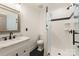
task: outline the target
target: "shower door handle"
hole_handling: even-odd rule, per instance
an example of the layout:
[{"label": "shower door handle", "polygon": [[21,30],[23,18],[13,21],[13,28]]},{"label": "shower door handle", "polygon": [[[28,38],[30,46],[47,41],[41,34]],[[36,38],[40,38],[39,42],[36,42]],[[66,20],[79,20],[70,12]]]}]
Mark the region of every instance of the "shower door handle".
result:
[{"label": "shower door handle", "polygon": [[73,36],[73,44],[74,46],[76,42],[75,39],[75,30],[72,30],[72,29],[68,32],[71,33]]},{"label": "shower door handle", "polygon": [[73,37],[73,45],[75,45],[75,30],[72,31]]},{"label": "shower door handle", "polygon": [[73,30],[71,30],[68,32],[72,34],[73,32]]},{"label": "shower door handle", "polygon": [[75,35],[78,34],[79,34],[79,33],[78,33],[74,30],[70,30],[69,33],[73,34],[73,45],[75,45],[75,43],[79,43],[78,41],[75,41]]}]

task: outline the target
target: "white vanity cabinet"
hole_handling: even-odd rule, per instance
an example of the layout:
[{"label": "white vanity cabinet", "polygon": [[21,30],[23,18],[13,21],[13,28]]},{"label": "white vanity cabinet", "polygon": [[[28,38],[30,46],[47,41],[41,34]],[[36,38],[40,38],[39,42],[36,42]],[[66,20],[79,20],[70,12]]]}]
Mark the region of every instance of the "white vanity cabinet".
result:
[{"label": "white vanity cabinet", "polygon": [[[28,43],[29,38],[23,38],[25,39],[21,38],[20,39],[18,38],[19,39],[15,38],[17,39],[7,40],[9,41],[0,42],[1,46],[0,44],[0,56],[29,56],[30,50],[29,49],[29,45],[28,47],[29,41]],[[2,44],[1,45],[1,43],[2,43]]]}]

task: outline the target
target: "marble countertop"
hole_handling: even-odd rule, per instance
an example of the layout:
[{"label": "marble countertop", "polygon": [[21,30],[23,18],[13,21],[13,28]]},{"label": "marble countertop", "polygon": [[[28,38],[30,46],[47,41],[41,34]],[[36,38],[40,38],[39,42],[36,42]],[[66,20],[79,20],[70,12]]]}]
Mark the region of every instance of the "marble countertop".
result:
[{"label": "marble countertop", "polygon": [[0,49],[6,47],[19,43],[30,39],[29,37],[23,36],[21,37],[17,37],[17,38],[5,41],[0,41]]}]

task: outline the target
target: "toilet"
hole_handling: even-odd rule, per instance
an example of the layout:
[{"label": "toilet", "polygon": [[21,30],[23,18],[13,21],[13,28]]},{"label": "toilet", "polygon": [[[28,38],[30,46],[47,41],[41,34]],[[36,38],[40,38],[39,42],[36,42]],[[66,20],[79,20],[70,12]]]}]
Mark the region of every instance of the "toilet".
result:
[{"label": "toilet", "polygon": [[37,40],[37,44],[38,48],[37,49],[38,51],[42,51],[44,48],[44,42],[41,38],[40,40]]}]

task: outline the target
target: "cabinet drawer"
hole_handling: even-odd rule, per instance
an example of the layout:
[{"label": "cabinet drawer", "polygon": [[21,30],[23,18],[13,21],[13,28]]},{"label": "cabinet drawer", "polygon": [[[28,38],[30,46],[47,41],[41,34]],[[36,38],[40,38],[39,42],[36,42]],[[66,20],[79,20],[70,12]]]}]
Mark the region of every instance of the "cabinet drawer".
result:
[{"label": "cabinet drawer", "polygon": [[5,55],[7,56],[19,56],[23,55],[23,50],[21,49],[16,49],[12,51],[10,51],[10,52]]}]

